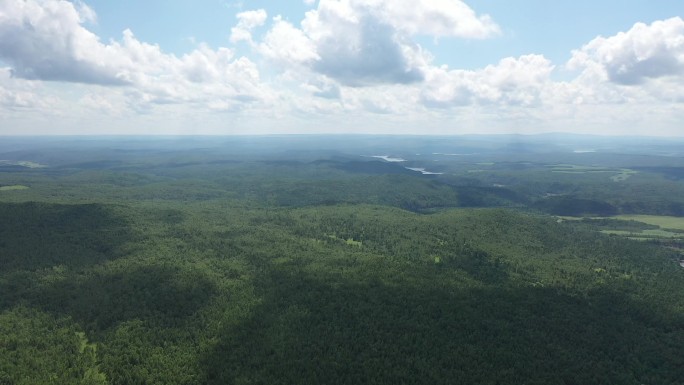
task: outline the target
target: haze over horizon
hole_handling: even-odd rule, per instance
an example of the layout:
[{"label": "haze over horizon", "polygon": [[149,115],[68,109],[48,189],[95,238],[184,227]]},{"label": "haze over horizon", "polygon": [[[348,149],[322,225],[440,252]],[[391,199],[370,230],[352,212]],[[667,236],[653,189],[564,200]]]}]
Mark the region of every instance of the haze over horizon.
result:
[{"label": "haze over horizon", "polygon": [[191,1],[132,1],[0,0],[0,135],[197,135],[342,133],[365,134],[446,134],[563,133],[642,136],[684,136],[681,124],[684,120],[684,4],[676,2],[610,1],[555,4],[539,0],[507,1],[301,0],[287,2],[210,0],[199,5]]}]

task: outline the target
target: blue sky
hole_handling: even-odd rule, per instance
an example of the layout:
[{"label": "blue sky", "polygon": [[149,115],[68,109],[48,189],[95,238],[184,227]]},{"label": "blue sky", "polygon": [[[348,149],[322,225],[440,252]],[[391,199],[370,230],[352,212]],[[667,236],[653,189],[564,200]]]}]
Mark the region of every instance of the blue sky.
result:
[{"label": "blue sky", "polygon": [[[476,12],[490,14],[505,32],[494,39],[477,40],[450,38],[435,39],[429,36],[422,36],[417,39],[432,52],[440,63],[471,69],[485,66],[507,56],[517,56],[533,53],[542,53],[554,62],[561,62],[570,59],[571,51],[599,35],[610,36],[619,31],[626,31],[639,21],[647,23],[682,15],[684,6],[681,2],[669,0],[652,1],[638,0],[608,1],[584,0],[568,1],[528,0],[505,1],[480,0],[467,2]],[[313,8],[300,1],[236,1],[206,0],[199,7],[197,1],[139,0],[99,0],[87,2],[100,16],[97,24],[90,27],[104,40],[119,39],[123,30],[132,29],[140,40],[157,43],[165,50],[177,54],[183,54],[194,47],[193,40],[207,43],[213,47],[229,45],[230,29],[236,21],[235,14],[243,10],[264,9],[272,16],[280,15],[295,24],[300,22],[305,12]]]},{"label": "blue sky", "polygon": [[432,134],[574,132],[579,133],[684,136],[684,3],[677,1],[593,1],[413,0],[229,1],[93,0],[73,3],[65,0],[0,0],[0,135],[43,134],[179,134],[358,133]]}]

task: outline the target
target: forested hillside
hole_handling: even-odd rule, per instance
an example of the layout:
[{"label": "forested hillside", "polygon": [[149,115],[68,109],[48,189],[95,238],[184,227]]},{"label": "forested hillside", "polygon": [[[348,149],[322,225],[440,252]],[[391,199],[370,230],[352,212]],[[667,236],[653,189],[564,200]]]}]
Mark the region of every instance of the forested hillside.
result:
[{"label": "forested hillside", "polygon": [[[671,238],[636,239],[631,232],[662,230],[659,226],[618,218],[561,218],[549,215],[540,198],[521,186],[497,187],[488,183],[500,173],[469,173],[470,183],[457,170],[444,166],[442,175],[410,174],[374,159],[346,160],[339,153],[296,155],[275,162],[268,151],[247,161],[213,153],[190,159],[176,151],[118,158],[110,152],[88,158],[88,167],[76,166],[68,159],[78,148],[61,156],[51,154],[52,166],[0,171],[0,186],[27,186],[0,192],[0,384],[609,384],[682,384],[684,341],[684,276],[676,229],[670,228]],[[587,195],[600,184],[590,179],[574,193]],[[681,190],[681,181],[667,179],[668,186]],[[561,187],[568,175],[563,173],[554,183]],[[31,157],[40,165],[48,158]]]}]

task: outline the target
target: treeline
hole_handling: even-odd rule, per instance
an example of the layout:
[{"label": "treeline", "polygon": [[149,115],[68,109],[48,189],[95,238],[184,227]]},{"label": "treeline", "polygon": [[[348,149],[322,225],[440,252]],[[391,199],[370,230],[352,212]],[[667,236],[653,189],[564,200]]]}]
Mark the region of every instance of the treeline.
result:
[{"label": "treeline", "polygon": [[624,179],[612,180],[612,176],[619,175],[620,169],[609,171],[590,166],[587,172],[557,172],[548,164],[527,162],[475,163],[441,161],[434,166],[443,171],[445,175],[421,175],[397,164],[346,157],[318,160],[287,158],[268,159],[263,153],[260,158],[241,161],[230,159],[201,160],[201,155],[158,153],[146,157],[137,153],[135,162],[101,160],[35,169],[24,168],[23,172],[0,173],[0,183],[10,185],[26,185],[28,190],[1,192],[3,201],[102,202],[113,203],[147,201],[183,202],[229,200],[237,204],[276,207],[298,207],[345,204],[379,204],[424,213],[454,207],[495,207],[524,208],[554,215],[583,216],[606,216],[620,214],[684,215],[684,184],[655,169],[641,167],[639,172],[630,172]]}]

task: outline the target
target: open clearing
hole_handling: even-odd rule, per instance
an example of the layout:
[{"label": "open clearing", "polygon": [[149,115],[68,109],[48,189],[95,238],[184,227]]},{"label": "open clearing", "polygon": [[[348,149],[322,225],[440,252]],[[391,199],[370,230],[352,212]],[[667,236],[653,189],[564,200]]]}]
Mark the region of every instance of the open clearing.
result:
[{"label": "open clearing", "polygon": [[30,161],[18,161],[0,160],[0,165],[19,166],[29,168],[44,168],[48,166],[42,164]]},{"label": "open clearing", "polygon": [[619,215],[611,218],[626,220],[632,220],[645,223],[659,226],[665,229],[673,229],[684,230],[684,217],[663,216],[649,215]]},{"label": "open clearing", "polygon": [[[602,233],[623,236],[631,239],[642,240],[646,240],[660,238],[684,239],[684,217],[663,216],[651,215],[619,215],[610,217],[593,217],[590,219],[616,219],[626,221],[635,221],[661,227],[657,229],[636,229],[632,230],[612,229],[606,229],[598,230]],[[557,216],[559,222],[566,221],[582,220],[582,217],[561,216]]]},{"label": "open clearing", "polygon": [[675,233],[660,229],[649,229],[645,230],[637,231],[615,230],[601,230],[601,233],[618,235],[636,239],[668,238],[681,238],[682,234]]},{"label": "open clearing", "polygon": [[547,166],[552,168],[553,173],[554,172],[581,173],[596,172],[614,172],[617,170],[609,168],[592,166],[587,166],[568,164],[555,164]]},{"label": "open clearing", "polygon": [[629,169],[620,169],[620,173],[609,178],[615,182],[620,182],[626,180],[633,175],[637,173],[637,171]]},{"label": "open clearing", "polygon": [[0,186],[0,191],[6,191],[21,190],[25,190],[30,188],[28,186],[18,185],[11,185],[9,186]]},{"label": "open clearing", "polygon": [[581,174],[588,173],[616,173],[609,178],[615,182],[622,182],[638,172],[634,170],[621,168],[610,168],[594,166],[587,166],[568,164],[554,164],[547,167],[551,167],[551,171],[557,173]]}]

